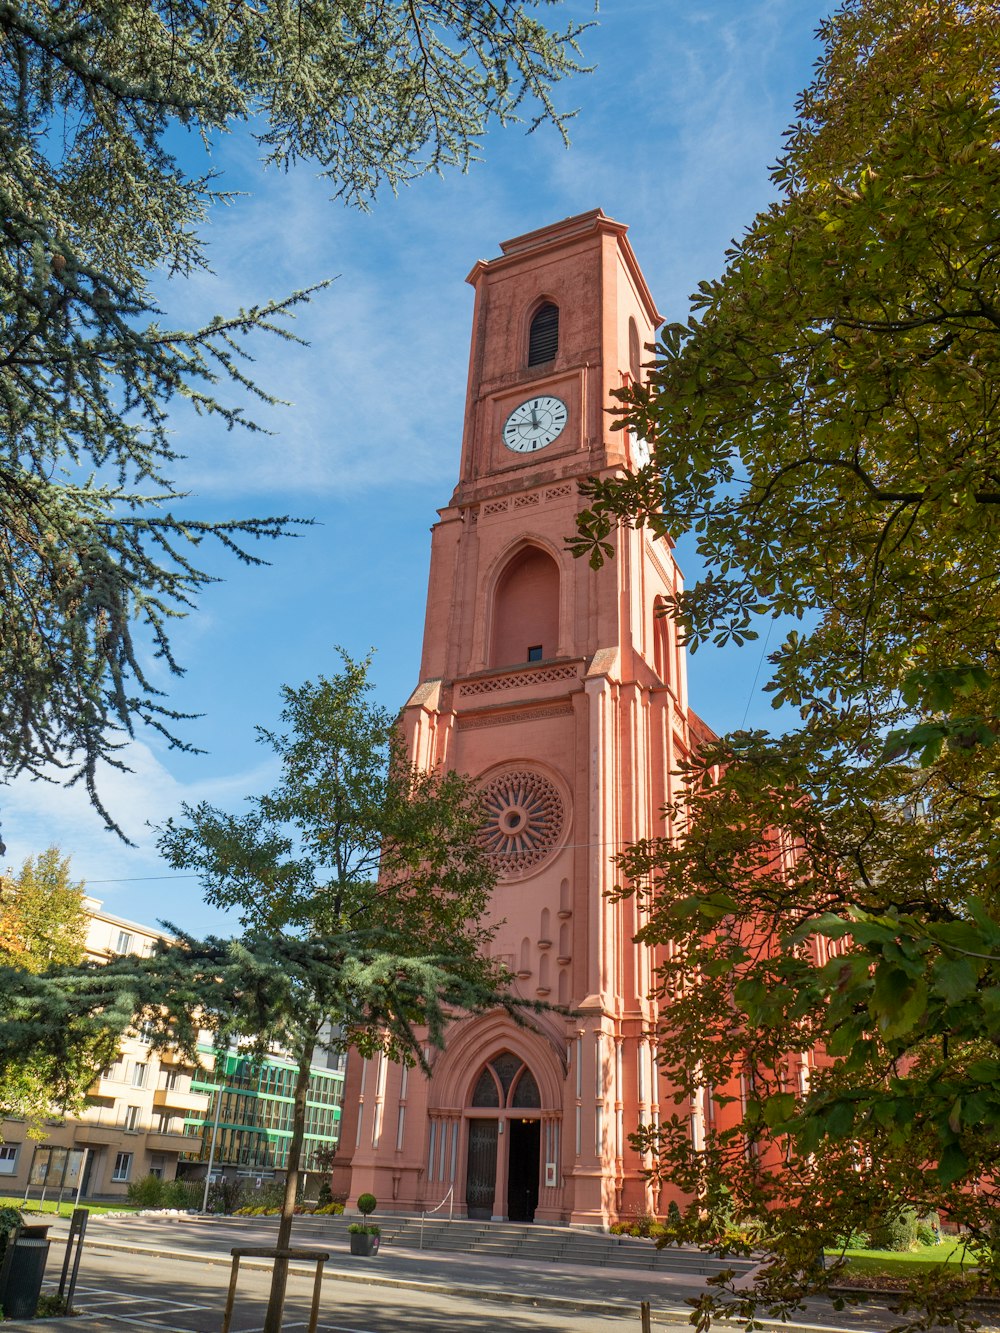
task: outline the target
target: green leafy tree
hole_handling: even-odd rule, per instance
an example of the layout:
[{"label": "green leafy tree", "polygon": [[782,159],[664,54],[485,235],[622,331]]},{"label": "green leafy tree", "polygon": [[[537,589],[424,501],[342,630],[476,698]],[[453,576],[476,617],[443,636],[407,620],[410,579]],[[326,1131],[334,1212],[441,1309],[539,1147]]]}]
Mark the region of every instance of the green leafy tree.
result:
[{"label": "green leafy tree", "polygon": [[28,857],[17,875],[0,875],[0,962],[12,964],[36,972],[53,965],[79,962],[84,955],[88,919],[84,901],[84,884],[71,882],[70,859],[62,855],[58,848],[51,847],[36,858]]},{"label": "green leafy tree", "polygon": [[534,15],[542,0],[507,5],[481,0],[426,0],[378,5],[345,0],[296,7],[232,5],[228,0],[98,3],[81,12],[49,1],[31,4],[0,5],[0,669],[6,693],[0,716],[0,778],[65,769],[114,829],[95,785],[99,761],[122,767],[120,745],[138,722],[162,731],[176,746],[179,717],[145,673],[147,651],[178,673],[168,634],[171,620],[188,611],[211,576],[194,563],[197,549],[211,537],[244,562],[260,563],[249,544],[289,532],[288,517],[202,521],[183,515],[184,492],[171,475],[181,458],[169,433],[169,412],[178,399],[232,427],[257,428],[223,390],[274,401],[249,375],[247,339],[255,331],[291,339],[287,318],[308,292],[247,307],[187,331],[163,326],[150,287],[154,275],[188,276],[208,267],[202,229],[222,195],[212,175],[192,176],[170,149],[182,129],[210,143],[226,131],[252,126],[265,161],[286,169],[301,159],[314,164],[346,203],[365,207],[383,184],[395,189],[429,170],[468,166],[492,117],[503,124],[527,107],[532,126],[550,120],[565,134],[565,120],[552,101],[552,86],[576,68],[576,27],[553,33]]},{"label": "green leafy tree", "polygon": [[[69,859],[53,846],[35,858],[27,857],[18,875],[0,875],[0,967],[11,969],[8,975],[15,978],[20,973],[36,974],[51,968],[79,963],[84,958],[87,921],[82,884],[71,881]],[[53,1109],[79,1109],[93,1078],[92,1070],[103,1062],[107,1043],[83,1041],[68,1062],[45,1051],[27,1052],[16,1064],[8,1066],[0,1076],[0,1111],[27,1119],[33,1133]],[[11,985],[18,989],[22,983],[13,979]]]},{"label": "green leafy tree", "polygon": [[[773,703],[798,709],[799,723],[784,734],[738,732],[710,743],[689,767],[687,788],[673,812],[685,838],[644,843],[622,859],[623,891],[641,894],[650,915],[644,938],[676,945],[658,976],[664,1015],[660,1057],[683,1093],[709,1096],[719,1114],[705,1151],[694,1155],[682,1122],[664,1126],[659,1165],[695,1197],[680,1233],[711,1239],[699,1201],[721,1181],[738,1217],[762,1219],[776,1257],[755,1294],[732,1302],[746,1314],[762,1296],[788,1303],[825,1279],[811,1263],[817,1246],[909,1205],[966,1225],[986,1274],[997,1276],[995,1218],[1000,1114],[1000,911],[996,740],[1000,730],[1000,412],[1000,243],[995,222],[1000,176],[1000,16],[987,0],[848,0],[820,30],[823,52],[773,176],[780,197],[730,249],[722,278],[699,285],[688,322],[664,328],[646,382],[625,392],[624,422],[655,442],[653,462],[634,476],[594,482],[574,548],[597,564],[612,554],[617,523],[646,524],[655,534],[691,535],[705,570],[672,607],[691,646],[756,639],[761,620],[780,616],[800,622],[770,656]],[[920,1298],[950,1326],[962,1320],[943,1281]],[[819,1055],[804,1087],[794,1072],[811,1051]]]},{"label": "green leafy tree", "polygon": [[[281,781],[269,794],[251,799],[246,814],[229,814],[204,804],[185,808],[183,820],[165,825],[158,846],[172,866],[198,872],[210,903],[238,911],[247,934],[229,947],[235,991],[215,980],[217,962],[209,950],[199,1012],[213,1021],[222,1040],[234,1032],[255,1034],[259,1050],[278,1039],[296,1061],[298,1067],[278,1248],[289,1244],[305,1128],[306,1096],[313,1052],[326,1024],[334,1024],[338,1042],[366,1056],[383,1049],[390,1057],[425,1067],[424,1043],[441,1046],[454,1016],[500,1007],[519,1018],[520,1006],[508,993],[509,976],[487,953],[496,928],[485,920],[496,875],[480,842],[482,803],[473,782],[454,773],[422,772],[410,765],[392,716],[369,700],[368,663],[344,659],[340,674],[283,691],[285,732],[257,731],[281,761]],[[280,1326],[287,1263],[276,1262],[265,1328],[274,1333]],[[189,942],[196,965],[199,946]]]}]

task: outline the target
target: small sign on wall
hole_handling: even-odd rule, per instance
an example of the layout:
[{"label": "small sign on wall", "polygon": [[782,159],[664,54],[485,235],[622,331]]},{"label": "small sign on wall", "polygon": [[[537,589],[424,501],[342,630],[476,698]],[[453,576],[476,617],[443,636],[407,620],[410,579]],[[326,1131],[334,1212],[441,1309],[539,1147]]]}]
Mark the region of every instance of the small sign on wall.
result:
[{"label": "small sign on wall", "polygon": [[546,1163],[545,1172],[545,1183],[546,1187],[555,1187],[557,1184],[557,1163]]}]

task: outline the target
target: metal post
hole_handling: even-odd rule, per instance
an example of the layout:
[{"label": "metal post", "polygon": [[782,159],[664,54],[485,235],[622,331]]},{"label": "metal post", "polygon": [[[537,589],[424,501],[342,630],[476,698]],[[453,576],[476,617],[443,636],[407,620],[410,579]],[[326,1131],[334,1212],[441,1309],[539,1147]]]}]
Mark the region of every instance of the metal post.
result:
[{"label": "metal post", "polygon": [[[220,1119],[221,1109],[221,1101],[225,1083],[225,1066],[223,1066],[223,1078],[218,1087],[215,1118],[210,1147],[210,1152],[207,1166],[201,1213],[207,1212],[207,1205]],[[226,1056],[219,1057],[224,1061]]]},{"label": "metal post", "polygon": [[[58,1294],[64,1298],[64,1313],[70,1315],[82,1255],[82,1251],[89,1213],[89,1209],[75,1209],[72,1215],[70,1231],[67,1240],[63,1267],[58,1289]],[[72,1253],[72,1269],[70,1272],[71,1255]]]},{"label": "metal post", "polygon": [[94,1150],[89,1147],[85,1147],[83,1160],[81,1164],[77,1190],[74,1207],[77,1210],[80,1206],[80,1202],[83,1184],[87,1168],[90,1153]]},{"label": "metal post", "polygon": [[647,1300],[640,1303],[641,1329],[641,1333],[651,1333],[650,1304]]}]

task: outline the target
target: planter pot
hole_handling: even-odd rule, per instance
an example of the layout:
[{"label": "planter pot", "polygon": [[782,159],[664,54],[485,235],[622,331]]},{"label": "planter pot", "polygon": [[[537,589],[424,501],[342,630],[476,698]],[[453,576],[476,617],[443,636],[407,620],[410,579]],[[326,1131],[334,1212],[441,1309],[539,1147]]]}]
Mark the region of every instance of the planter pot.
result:
[{"label": "planter pot", "polygon": [[367,1233],[350,1233],[350,1251],[352,1255],[370,1257],[377,1253],[380,1237],[376,1235]]}]

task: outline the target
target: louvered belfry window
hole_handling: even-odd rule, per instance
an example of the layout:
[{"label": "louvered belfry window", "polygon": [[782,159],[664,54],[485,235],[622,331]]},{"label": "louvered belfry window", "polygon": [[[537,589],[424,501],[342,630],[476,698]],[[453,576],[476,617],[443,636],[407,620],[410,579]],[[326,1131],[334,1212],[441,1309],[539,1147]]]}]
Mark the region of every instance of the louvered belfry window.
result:
[{"label": "louvered belfry window", "polygon": [[554,360],[558,346],[559,311],[557,306],[547,302],[539,308],[531,322],[529,336],[528,365],[533,366]]}]

